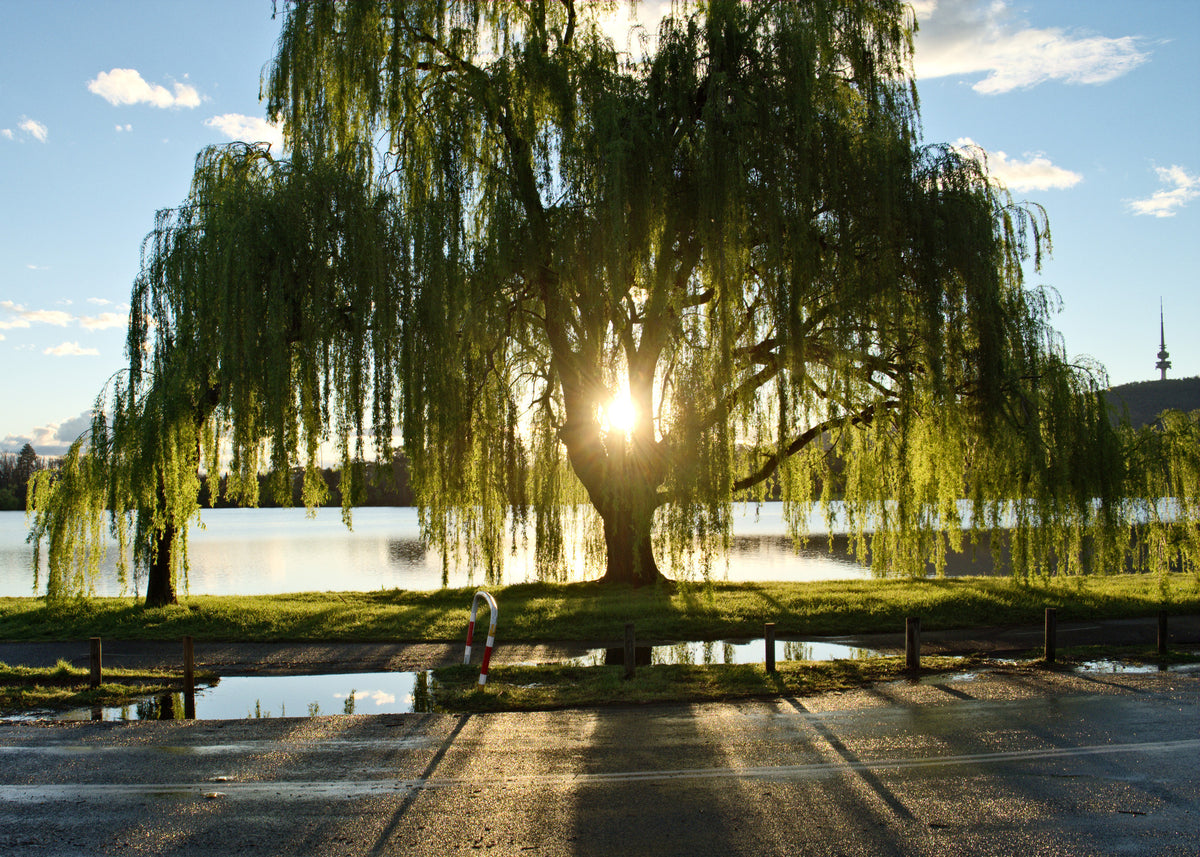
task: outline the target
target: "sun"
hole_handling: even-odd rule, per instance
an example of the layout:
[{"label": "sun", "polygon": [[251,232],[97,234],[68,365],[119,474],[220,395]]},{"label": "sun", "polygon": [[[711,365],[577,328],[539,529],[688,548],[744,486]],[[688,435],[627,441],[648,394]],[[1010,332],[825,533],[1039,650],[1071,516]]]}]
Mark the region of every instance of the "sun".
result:
[{"label": "sun", "polygon": [[623,393],[614,397],[602,410],[601,416],[602,422],[609,431],[631,432],[637,422],[637,410],[627,393]]}]

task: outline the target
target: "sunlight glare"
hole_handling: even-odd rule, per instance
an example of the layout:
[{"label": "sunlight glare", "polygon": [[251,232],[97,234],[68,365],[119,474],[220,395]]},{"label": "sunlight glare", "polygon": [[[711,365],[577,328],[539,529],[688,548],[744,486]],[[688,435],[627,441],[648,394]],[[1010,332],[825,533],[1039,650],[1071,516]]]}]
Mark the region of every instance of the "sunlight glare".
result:
[{"label": "sunlight glare", "polygon": [[609,430],[617,431],[630,432],[637,421],[637,411],[627,393],[613,398],[604,410],[604,416]]}]

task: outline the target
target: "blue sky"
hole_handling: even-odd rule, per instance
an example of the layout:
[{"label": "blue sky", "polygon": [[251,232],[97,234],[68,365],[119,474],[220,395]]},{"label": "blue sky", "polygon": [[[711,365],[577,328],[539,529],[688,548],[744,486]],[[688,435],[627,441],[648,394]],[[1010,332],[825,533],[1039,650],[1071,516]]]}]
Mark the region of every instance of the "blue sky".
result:
[{"label": "blue sky", "polygon": [[[266,124],[258,98],[260,72],[272,56],[278,29],[269,0],[113,0],[109,2],[0,0],[0,351],[0,450],[14,451],[31,441],[40,454],[60,453],[85,425],[90,406],[111,375],[122,367],[127,296],[156,210],[179,203],[187,192],[196,153],[204,146],[236,139],[269,139],[277,133]],[[990,170],[1019,198],[1042,203],[1051,217],[1054,256],[1029,282],[1055,287],[1064,308],[1054,319],[1070,356],[1087,355],[1105,365],[1114,383],[1151,379],[1157,350],[1161,296],[1173,377],[1200,375],[1200,93],[1200,2],[1190,0],[919,0],[916,67],[926,141],[971,145],[987,153]],[[641,18],[654,18],[657,3],[644,3]]]}]

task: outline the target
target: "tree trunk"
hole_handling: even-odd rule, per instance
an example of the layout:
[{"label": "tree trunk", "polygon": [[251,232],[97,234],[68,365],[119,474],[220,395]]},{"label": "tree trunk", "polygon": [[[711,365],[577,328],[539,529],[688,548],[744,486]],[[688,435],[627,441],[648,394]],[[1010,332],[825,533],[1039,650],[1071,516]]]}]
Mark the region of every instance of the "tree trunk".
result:
[{"label": "tree trunk", "polygon": [[603,522],[606,547],[606,569],[602,582],[643,586],[668,581],[658,568],[654,555],[651,534],[651,523],[653,514],[640,514],[627,506],[618,506],[600,511]]},{"label": "tree trunk", "polygon": [[173,525],[168,524],[163,531],[157,534],[154,555],[147,571],[147,593],[145,603],[145,607],[159,607],[178,603],[174,583],[171,572],[171,559],[175,529]]},{"label": "tree trunk", "polygon": [[[652,529],[654,513],[657,507],[656,492],[657,484],[643,450],[616,434],[607,437],[607,453],[604,483],[600,491],[591,495],[603,522],[606,547],[606,571],[601,581],[639,586],[653,585],[667,580],[658,568],[653,552]],[[597,504],[597,494],[602,499]]]}]

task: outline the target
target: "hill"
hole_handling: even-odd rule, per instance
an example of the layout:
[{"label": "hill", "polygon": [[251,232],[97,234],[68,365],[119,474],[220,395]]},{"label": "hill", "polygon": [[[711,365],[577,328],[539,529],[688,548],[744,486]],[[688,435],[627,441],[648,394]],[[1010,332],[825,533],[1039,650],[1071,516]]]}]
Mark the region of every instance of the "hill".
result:
[{"label": "hill", "polygon": [[1126,414],[1131,425],[1138,427],[1153,422],[1163,410],[1174,409],[1189,412],[1200,409],[1200,377],[1177,379],[1155,380],[1118,385],[1109,389],[1106,394],[1115,422]]}]

